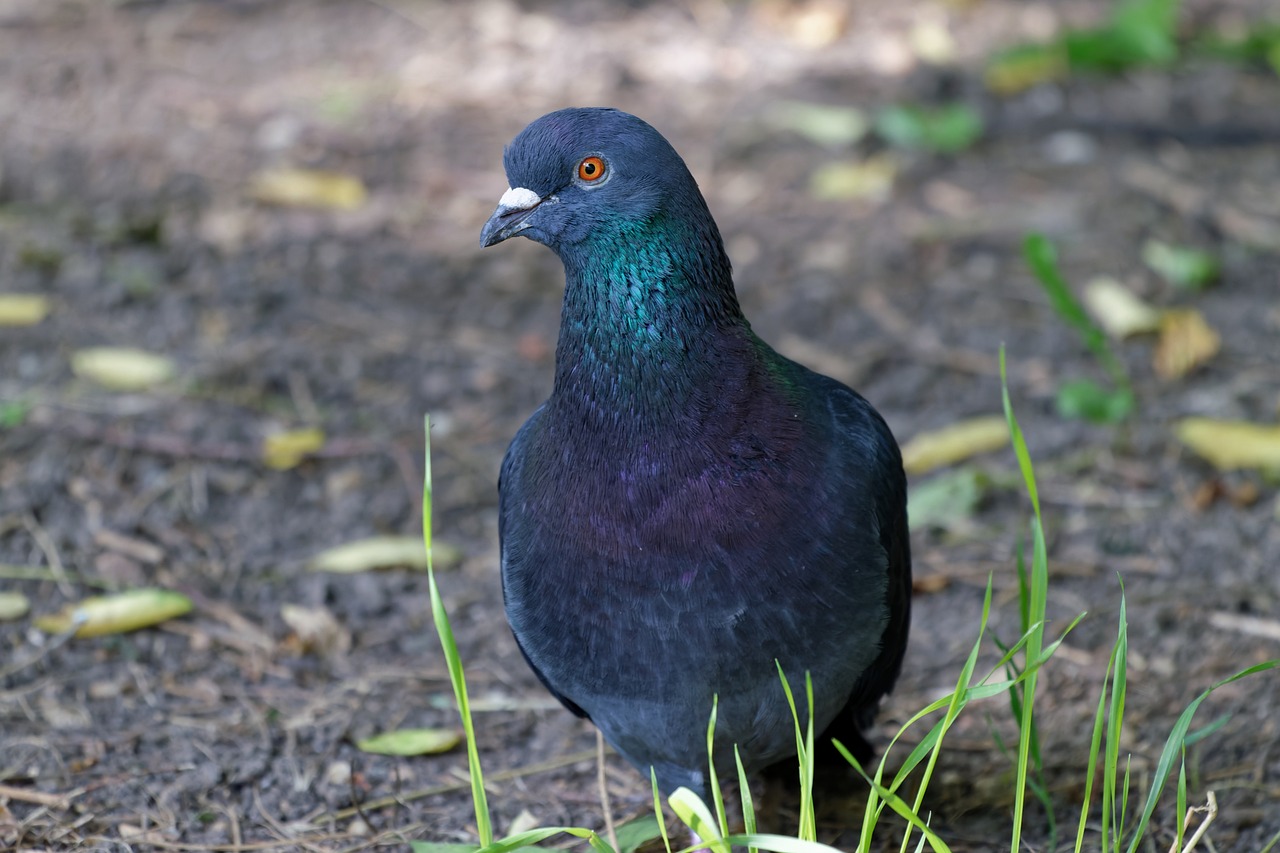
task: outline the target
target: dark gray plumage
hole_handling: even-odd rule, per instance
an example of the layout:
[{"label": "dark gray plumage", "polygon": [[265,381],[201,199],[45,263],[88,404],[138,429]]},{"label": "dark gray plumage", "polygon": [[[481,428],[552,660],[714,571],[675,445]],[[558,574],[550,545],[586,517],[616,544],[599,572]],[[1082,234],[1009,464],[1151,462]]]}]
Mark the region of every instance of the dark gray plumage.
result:
[{"label": "dark gray plumage", "polygon": [[515,436],[501,468],[500,528],[505,606],[517,642],[542,682],[574,713],[591,718],[614,748],[647,776],[651,766],[666,793],[684,785],[707,797],[705,732],[714,694],[719,696],[716,761],[720,774],[731,774],[736,743],[750,772],[795,754],[794,727],[774,663],[781,662],[803,707],[804,672],[813,674],[816,728],[836,734],[862,759],[872,753],[862,733],[898,675],[907,640],[911,581],[905,481],[898,447],[880,415],[855,392],[778,354],[755,335],[739,309],[721,236],[685,163],[659,133],[635,116],[609,109],[568,109],[543,116],[520,133],[504,153],[510,188],[481,234],[485,247],[520,234],[553,248],[564,262],[566,285],[553,392]]}]

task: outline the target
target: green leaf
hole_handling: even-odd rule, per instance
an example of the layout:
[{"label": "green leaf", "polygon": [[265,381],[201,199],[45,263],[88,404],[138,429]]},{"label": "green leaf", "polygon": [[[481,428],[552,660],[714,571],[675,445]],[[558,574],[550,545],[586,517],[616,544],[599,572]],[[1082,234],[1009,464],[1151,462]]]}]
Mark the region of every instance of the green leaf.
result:
[{"label": "green leaf", "polygon": [[456,747],[461,741],[461,736],[456,730],[429,728],[411,728],[386,732],[358,741],[356,745],[361,751],[375,754],[395,756],[411,756],[444,753]]},{"label": "green leaf", "polygon": [[977,467],[967,466],[940,474],[921,483],[913,485],[908,494],[908,515],[911,531],[933,528],[954,529],[972,517],[990,484],[989,478]]},{"label": "green leaf", "polygon": [[1216,255],[1202,250],[1170,244],[1152,239],[1143,244],[1142,255],[1144,263],[1171,284],[1184,290],[1201,291],[1220,277],[1220,264]]},{"label": "green leaf", "polygon": [[973,145],[983,134],[983,121],[978,112],[967,104],[955,103],[932,109],[908,105],[897,105],[884,108],[875,117],[874,125],[878,134],[893,146],[908,149],[952,153],[963,150]]},{"label": "green leaf", "polygon": [[32,407],[30,403],[20,400],[0,402],[0,429],[14,428],[24,423]]},{"label": "green leaf", "polygon": [[662,836],[662,830],[655,815],[647,813],[616,827],[616,835],[618,846],[617,853],[632,853],[643,845]]},{"label": "green leaf", "polygon": [[1132,391],[1127,388],[1108,390],[1089,380],[1074,380],[1064,383],[1059,389],[1055,400],[1057,410],[1063,417],[1087,420],[1094,423],[1116,423],[1124,420],[1133,412],[1135,401]]},{"label": "green leaf", "polygon": [[851,106],[836,106],[798,101],[784,101],[773,106],[766,114],[766,121],[776,127],[792,131],[818,144],[835,148],[852,146],[861,140],[868,132],[868,121],[862,110]]}]

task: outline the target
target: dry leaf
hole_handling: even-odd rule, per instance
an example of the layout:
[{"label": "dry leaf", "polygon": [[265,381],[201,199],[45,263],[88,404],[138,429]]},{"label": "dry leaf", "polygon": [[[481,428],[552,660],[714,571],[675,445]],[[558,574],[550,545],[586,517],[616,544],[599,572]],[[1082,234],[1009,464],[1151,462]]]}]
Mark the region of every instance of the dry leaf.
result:
[{"label": "dry leaf", "polygon": [[384,755],[401,756],[410,756],[441,753],[451,750],[461,742],[461,734],[455,730],[443,729],[420,728],[398,730],[380,734],[357,742],[357,748],[364,752]]},{"label": "dry leaf", "polygon": [[275,433],[264,438],[262,450],[262,459],[267,466],[277,470],[286,470],[297,466],[305,456],[321,449],[326,441],[325,433],[316,427]]},{"label": "dry leaf", "polygon": [[884,201],[890,195],[897,172],[897,161],[892,155],[883,154],[860,161],[832,162],[817,169],[810,178],[810,192],[814,197],[824,200],[865,200],[875,202]]},{"label": "dry leaf", "polygon": [[1108,277],[1100,277],[1089,282],[1084,292],[1084,302],[1089,311],[1103,328],[1114,338],[1123,339],[1133,335],[1157,331],[1160,327],[1161,315],[1159,311],[1142,300],[1120,282]]},{"label": "dry leaf", "polygon": [[1182,419],[1175,426],[1175,432],[1180,441],[1222,471],[1251,468],[1280,470],[1280,425],[1269,425],[1240,421],[1228,421],[1197,417]]},{"label": "dry leaf", "polygon": [[16,591],[0,591],[0,622],[16,620],[26,615],[30,608],[30,601],[23,593]]},{"label": "dry leaf", "polygon": [[1002,448],[1009,443],[1008,424],[1003,416],[993,415],[964,420],[936,430],[918,434],[902,447],[904,468],[908,473],[919,474],[961,461],[976,455]]},{"label": "dry leaf", "polygon": [[37,628],[50,633],[64,633],[75,628],[75,637],[89,637],[127,632],[154,625],[187,613],[192,609],[192,602],[184,594],[157,588],[143,588],[106,596],[94,597],[67,606],[58,614],[39,617],[34,621]]},{"label": "dry leaf", "polygon": [[249,196],[260,202],[282,206],[342,210],[354,210],[363,205],[367,198],[367,192],[362,182],[356,177],[334,172],[298,169],[280,169],[260,172],[251,180],[248,190]]},{"label": "dry leaf", "polygon": [[76,375],[92,380],[105,387],[117,390],[140,390],[157,385],[171,378],[175,372],[174,363],[167,357],[132,348],[99,347],[78,350],[72,354],[71,361],[72,370]]},{"label": "dry leaf", "polygon": [[537,828],[541,823],[540,819],[527,809],[523,809],[510,823],[507,828],[507,835],[512,836]]},{"label": "dry leaf", "polygon": [[[312,570],[339,573],[354,573],[402,566],[418,570],[426,570],[427,562],[423,540],[415,536],[376,536],[327,549],[314,557],[308,565]],[[433,539],[435,568],[441,570],[448,569],[459,563],[463,557],[458,547]]]},{"label": "dry leaf", "polygon": [[1179,379],[1206,362],[1218,352],[1221,346],[1220,336],[1204,319],[1200,313],[1193,309],[1175,309],[1163,312],[1160,319],[1160,335],[1153,359],[1155,371],[1164,379]]},{"label": "dry leaf", "polygon": [[325,607],[306,607],[285,603],[281,608],[281,618],[293,633],[289,643],[299,654],[314,653],[321,655],[343,654],[351,649],[352,639],[350,632]]},{"label": "dry leaf", "polygon": [[50,303],[46,297],[35,294],[0,294],[0,326],[26,326],[38,324],[46,317],[50,310]]}]

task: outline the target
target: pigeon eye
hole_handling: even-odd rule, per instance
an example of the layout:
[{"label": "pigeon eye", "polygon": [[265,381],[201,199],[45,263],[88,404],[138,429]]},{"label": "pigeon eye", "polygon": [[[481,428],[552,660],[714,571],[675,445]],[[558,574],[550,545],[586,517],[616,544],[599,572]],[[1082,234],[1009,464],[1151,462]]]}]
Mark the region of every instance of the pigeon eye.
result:
[{"label": "pigeon eye", "polygon": [[588,156],[579,163],[577,169],[577,174],[580,179],[586,182],[594,182],[602,178],[606,171],[606,164],[599,156]]}]

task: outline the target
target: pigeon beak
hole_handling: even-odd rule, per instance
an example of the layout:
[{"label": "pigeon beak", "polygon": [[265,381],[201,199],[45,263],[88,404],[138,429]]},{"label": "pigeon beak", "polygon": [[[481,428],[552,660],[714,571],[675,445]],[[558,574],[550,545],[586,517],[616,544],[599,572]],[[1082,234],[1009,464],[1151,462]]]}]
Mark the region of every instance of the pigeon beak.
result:
[{"label": "pigeon beak", "polygon": [[501,198],[495,211],[483,227],[480,238],[481,247],[485,248],[503,241],[519,233],[530,225],[528,219],[544,199],[528,188],[516,187],[507,189]]}]

